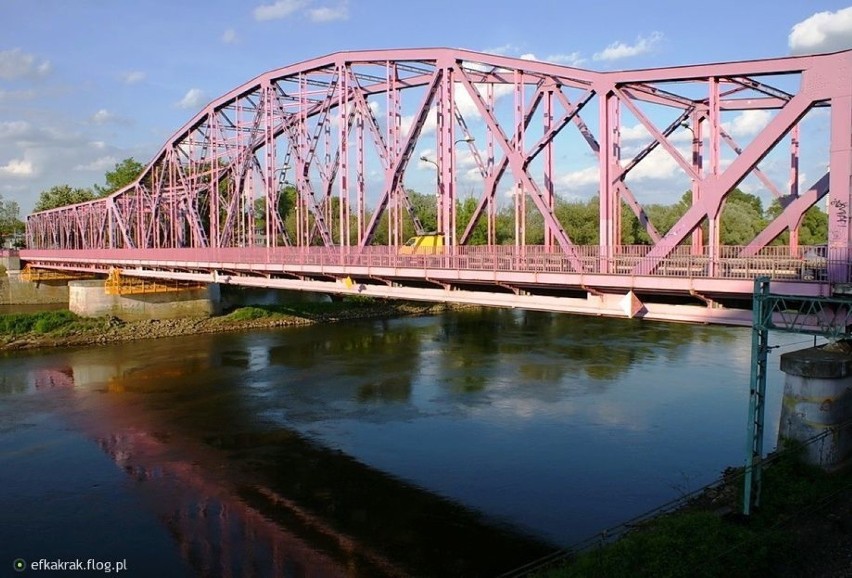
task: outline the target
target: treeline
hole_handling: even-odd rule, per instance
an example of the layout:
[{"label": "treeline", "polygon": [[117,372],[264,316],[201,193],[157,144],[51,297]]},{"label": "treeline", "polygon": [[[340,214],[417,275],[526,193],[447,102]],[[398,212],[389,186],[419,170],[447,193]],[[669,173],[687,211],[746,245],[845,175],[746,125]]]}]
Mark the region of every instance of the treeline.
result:
[{"label": "treeline", "polygon": [[[726,199],[721,215],[720,238],[723,245],[745,245],[755,238],[784,209],[776,199],[765,210],[759,197],[734,188]],[[567,201],[557,197],[554,213],[574,244],[581,245],[598,245],[600,241],[599,232],[599,197],[595,196],[586,201]],[[644,206],[647,217],[661,235],[666,234],[691,206],[691,191],[687,191],[675,204],[652,204]],[[814,245],[827,243],[828,215],[816,205],[804,214],[799,232],[799,242],[803,245]],[[621,243],[626,245],[639,244],[652,244],[652,239],[629,207],[622,203],[621,224]],[[408,196],[426,231],[437,231],[435,197],[408,190]],[[505,203],[497,212],[495,222],[495,243],[500,244],[512,244],[515,240],[515,207]],[[525,244],[544,244],[544,220],[531,199],[526,199]],[[469,196],[457,204],[457,236],[461,235],[475,210],[478,200]],[[472,232],[469,244],[475,245],[487,243],[487,226],[484,215]],[[376,239],[388,239],[388,218],[384,217],[377,228]],[[403,220],[405,238],[415,235],[414,228],[409,219]],[[789,233],[785,232],[773,243],[784,244],[789,241]],[[702,227],[707,234],[706,220]]]},{"label": "treeline", "polygon": [[115,164],[114,169],[105,173],[105,186],[95,184],[90,188],[75,188],[66,184],[54,186],[47,190],[41,192],[34,208],[35,212],[47,210],[63,206],[80,203],[104,197],[135,181],[144,169],[143,165],[131,157]]},{"label": "treeline", "polygon": [[[720,233],[721,243],[727,245],[745,245],[757,236],[783,209],[777,199],[764,209],[760,197],[734,189],[725,200],[721,217]],[[90,189],[59,185],[42,192],[35,207],[36,212],[106,196],[133,182],[145,168],[131,157],[116,164],[114,169],[105,174],[105,186],[96,185]],[[573,242],[579,245],[599,245],[599,197],[595,196],[585,201],[570,201],[557,197],[554,213]],[[691,191],[686,191],[677,202],[670,204],[652,204],[643,206],[647,216],[661,235],[666,234],[691,206]],[[828,215],[816,205],[804,214],[799,233],[799,241],[803,246],[827,243]],[[496,244],[514,244],[516,235],[516,210],[512,203],[502,201],[496,210],[494,235]],[[438,231],[436,197],[408,189],[409,203],[426,231]],[[628,206],[622,203],[621,228],[621,244],[652,244],[651,238]],[[527,199],[524,223],[524,244],[544,244],[544,220],[531,199]],[[296,188],[290,183],[281,189],[278,204],[278,213],[288,232],[296,231]],[[468,196],[456,203],[457,239],[461,236],[477,205],[478,199]],[[333,241],[340,243],[339,199],[334,196],[323,210]],[[254,202],[252,214],[245,217],[253,222],[256,240],[265,232],[265,199],[261,198]],[[391,211],[387,210],[378,223],[373,239],[373,244],[386,244],[390,237],[389,215]],[[468,244],[478,245],[487,244],[487,222],[484,214],[472,232]],[[415,227],[405,208],[400,207],[402,243],[416,234]],[[350,215],[350,245],[357,244],[357,217]],[[15,202],[6,212],[0,196],[0,231],[5,231],[4,219],[7,212],[17,208]],[[788,242],[790,234],[786,232],[773,242],[781,245]],[[204,207],[198,207],[201,219],[210,222]],[[706,234],[707,222],[702,225]]]}]

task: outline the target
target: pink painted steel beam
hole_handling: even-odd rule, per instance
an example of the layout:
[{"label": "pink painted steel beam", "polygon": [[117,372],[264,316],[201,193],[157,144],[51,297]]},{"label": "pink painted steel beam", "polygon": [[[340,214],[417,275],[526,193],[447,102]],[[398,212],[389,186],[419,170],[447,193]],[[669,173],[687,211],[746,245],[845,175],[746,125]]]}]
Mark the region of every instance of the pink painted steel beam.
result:
[{"label": "pink painted steel beam", "polygon": [[[363,248],[371,241],[379,221],[390,216],[395,232],[391,243],[399,243],[401,205],[420,232],[421,228],[401,184],[431,109],[441,111],[438,145],[441,221],[451,248],[455,241],[455,130],[461,127],[484,181],[476,210],[459,241],[464,242],[487,206],[489,238],[493,243],[496,190],[522,183],[517,243],[522,243],[527,199],[546,225],[545,244],[571,258],[574,268],[591,266],[576,261],[577,249],[553,210],[557,168],[550,159],[563,157],[559,136],[571,121],[598,157],[601,180],[602,238],[596,253],[603,268],[620,249],[620,203],[627,202],[656,244],[633,252],[645,256],[634,272],[652,271],[707,219],[710,223],[709,257],[723,254],[718,242],[721,208],[728,192],[750,173],[772,186],[756,166],[810,108],[830,110],[830,246],[846,251],[852,243],[848,224],[852,128],[852,51],[825,55],[605,73],[452,49],[409,49],[338,53],[270,71],[211,102],[167,141],[137,182],[105,199],[30,216],[27,223],[32,245],[92,249],[100,247],[221,247],[258,243],[254,201],[264,199],[265,245],[314,243],[314,231],[329,245],[335,230],[342,245],[349,242],[349,218],[357,226],[356,243]],[[661,239],[628,184],[631,171],[661,147],[694,182],[694,207]],[[721,111],[778,108],[778,115],[727,169],[722,167],[719,143],[728,140],[721,126]],[[696,133],[691,163],[667,140],[680,122],[658,128],[639,103],[678,109],[682,118],[692,116]],[[619,136],[623,128],[619,111],[630,111],[653,136],[652,144],[626,165],[621,162]],[[277,211],[279,186],[290,169],[297,174],[297,214],[295,238]],[[456,89],[468,92],[481,125],[472,128],[454,103]],[[796,203],[752,243],[753,251],[780,227],[800,217],[801,202]],[[385,94],[388,101],[387,139],[371,109],[371,99]],[[514,90],[515,102],[531,104],[510,114],[498,96],[492,96],[500,86]],[[371,193],[365,177],[372,163],[382,165],[384,187]],[[767,78],[780,75],[802,82],[795,95],[772,86]],[[600,121],[596,136],[577,113],[597,104]],[[706,119],[706,136],[710,143],[708,170],[702,166],[702,119]],[[698,99],[680,93],[682,86],[706,86],[708,96]],[[537,133],[530,122],[542,101],[547,119]],[[351,215],[348,189],[349,171],[354,171],[357,198]],[[413,112],[413,129],[403,136],[399,122],[403,113]],[[469,140],[485,132],[486,159],[478,158],[478,146]],[[558,119],[553,115],[551,98],[559,99],[566,112]],[[335,216],[330,211],[336,190],[340,208]],[[533,161],[545,168],[534,177],[530,171]],[[495,165],[495,143],[505,154]],[[373,143],[364,143],[364,128],[373,135]],[[795,178],[797,156],[792,153],[791,172]]]}]

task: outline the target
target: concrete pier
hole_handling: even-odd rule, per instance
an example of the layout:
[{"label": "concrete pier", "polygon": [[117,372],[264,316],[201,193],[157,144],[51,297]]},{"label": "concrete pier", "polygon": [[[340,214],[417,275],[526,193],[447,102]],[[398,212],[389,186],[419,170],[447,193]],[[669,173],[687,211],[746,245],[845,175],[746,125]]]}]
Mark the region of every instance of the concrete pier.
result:
[{"label": "concrete pier", "polygon": [[0,275],[0,305],[38,305],[67,303],[69,298],[69,289],[66,281],[51,281],[31,282],[21,279],[21,270],[8,269],[4,275]]},{"label": "concrete pier", "polygon": [[105,280],[69,281],[69,309],[78,316],[93,317],[110,315],[126,321],[153,319],[165,319],[187,317],[206,317],[218,312],[220,307],[219,284],[211,284],[204,287],[171,291],[130,295],[110,295],[105,293]]},{"label": "concrete pier", "polygon": [[852,428],[839,426],[852,419],[852,346],[846,342],[782,354],[780,368],[786,375],[778,439],[790,439],[804,442],[822,433],[826,434],[821,439],[807,445],[805,449],[806,460],[827,470],[834,470],[852,455]]}]

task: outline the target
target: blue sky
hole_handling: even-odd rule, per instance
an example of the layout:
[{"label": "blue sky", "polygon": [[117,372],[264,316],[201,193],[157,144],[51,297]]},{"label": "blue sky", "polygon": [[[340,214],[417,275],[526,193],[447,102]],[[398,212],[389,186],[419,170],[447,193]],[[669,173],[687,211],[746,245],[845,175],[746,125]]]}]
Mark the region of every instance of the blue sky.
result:
[{"label": "blue sky", "polygon": [[[383,0],[184,1],[146,0],[3,0],[3,33],[0,42],[0,195],[20,203],[23,214],[29,212],[41,191],[58,184],[88,186],[103,182],[104,172],[129,155],[146,164],[167,138],[210,100],[268,70],[337,51],[382,48],[447,46],[555,61],[596,70],[613,70],[760,58],[852,48],[852,7],[849,0],[718,0],[712,3],[620,0],[589,2],[446,0],[411,2]],[[817,178],[820,167],[804,166],[804,172]]]}]

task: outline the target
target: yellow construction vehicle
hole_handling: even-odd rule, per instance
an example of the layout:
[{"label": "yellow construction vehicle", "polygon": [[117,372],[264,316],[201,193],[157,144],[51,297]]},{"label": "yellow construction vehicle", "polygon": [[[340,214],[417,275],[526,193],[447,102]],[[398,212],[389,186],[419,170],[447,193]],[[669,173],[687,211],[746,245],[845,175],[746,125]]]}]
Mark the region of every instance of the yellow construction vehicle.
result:
[{"label": "yellow construction vehicle", "polygon": [[428,255],[439,254],[443,253],[444,239],[443,233],[426,233],[412,237],[400,248],[400,254],[417,255]]}]

